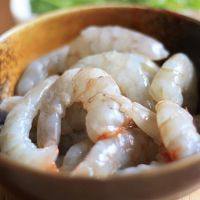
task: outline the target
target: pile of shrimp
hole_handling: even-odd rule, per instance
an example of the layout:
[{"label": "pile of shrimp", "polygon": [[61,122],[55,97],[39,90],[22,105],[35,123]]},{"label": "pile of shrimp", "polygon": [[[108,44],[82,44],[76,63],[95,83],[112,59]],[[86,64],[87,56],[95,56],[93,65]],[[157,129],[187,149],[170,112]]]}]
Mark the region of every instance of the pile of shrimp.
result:
[{"label": "pile of shrimp", "polygon": [[[0,146],[1,154],[19,163],[35,169],[61,174],[65,176],[75,177],[79,176],[86,177],[105,178],[109,176],[120,176],[141,173],[152,169],[159,168],[168,163],[179,160],[200,152],[199,117],[196,113],[198,104],[197,85],[197,79],[194,65],[187,55],[183,53],[178,53],[171,55],[161,42],[151,37],[139,32],[116,26],[97,27],[93,26],[82,31],[78,37],[68,45],[40,58],[29,65],[21,77],[16,88],[16,96],[3,99],[0,105]],[[160,67],[157,63],[163,63]]]}]

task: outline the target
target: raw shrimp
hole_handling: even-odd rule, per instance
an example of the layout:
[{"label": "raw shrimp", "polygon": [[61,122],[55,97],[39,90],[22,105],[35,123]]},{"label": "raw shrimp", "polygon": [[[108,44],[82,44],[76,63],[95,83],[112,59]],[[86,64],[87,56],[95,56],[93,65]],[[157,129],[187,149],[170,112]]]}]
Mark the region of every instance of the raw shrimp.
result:
[{"label": "raw shrimp", "polygon": [[20,101],[22,97],[18,96],[12,96],[14,97],[9,97],[5,99],[4,98],[0,104],[0,127],[3,123],[4,124],[6,118],[8,114],[19,101]]},{"label": "raw shrimp", "polygon": [[[184,105],[188,107],[190,111],[195,111],[197,106],[197,90],[196,75],[194,67],[192,63],[188,57],[184,54],[183,53],[180,53],[176,54],[170,58],[165,62],[160,70],[155,76],[153,80],[149,91],[154,100],[158,102],[158,101],[163,100],[169,100],[180,105],[182,105],[184,100]],[[184,99],[183,98],[184,95]]]},{"label": "raw shrimp", "polygon": [[87,139],[85,139],[80,142],[73,145],[67,152],[64,158],[62,167],[60,169],[61,172],[64,173],[68,174],[82,161],[90,150],[92,146],[93,145],[91,141]]},{"label": "raw shrimp", "polygon": [[19,103],[11,110],[6,119],[6,121],[1,132],[0,139],[0,143],[1,153],[7,155],[10,159],[15,161],[37,169],[46,170],[52,170],[52,171],[56,170],[55,164],[55,160],[57,156],[58,152],[57,147],[53,146],[41,149],[37,148],[31,141],[28,136],[30,131],[33,119],[37,113],[41,102],[41,98],[42,98],[44,94],[55,81],[58,78],[54,76],[47,79],[39,84],[27,93],[23,99],[21,99]]},{"label": "raw shrimp", "polygon": [[[38,145],[42,147],[43,146],[48,146],[54,144],[58,144],[60,136],[61,119],[64,115],[65,109],[75,102],[82,102],[84,109],[88,111],[87,115],[89,115],[89,110],[91,110],[90,115],[91,117],[93,112],[98,111],[93,117],[92,121],[97,120],[94,124],[99,124],[98,130],[92,131],[88,131],[88,129],[93,129],[93,125],[91,128],[86,116],[87,131],[90,138],[95,141],[104,133],[100,132],[103,130],[109,134],[111,134],[125,121],[125,117],[121,110],[122,110],[127,106],[131,106],[131,102],[127,99],[124,96],[121,101],[125,101],[126,102],[125,106],[120,106],[118,102],[116,102],[109,97],[99,97],[100,106],[99,104],[95,109],[92,105],[96,103],[95,102],[99,93],[102,94],[118,94],[120,100],[121,95],[120,91],[117,85],[111,77],[107,73],[100,69],[92,68],[77,69],[67,70],[52,86],[45,97],[41,107],[40,114],[38,122]],[[111,100],[106,106],[106,98]],[[96,114],[101,121],[98,122]]]},{"label": "raw shrimp", "polygon": [[147,108],[138,103],[134,102],[132,104],[132,109],[130,113],[130,115],[133,120],[138,127],[142,130],[149,136],[158,144],[161,144],[161,140],[159,130],[157,124],[156,117],[156,113],[153,112]]},{"label": "raw shrimp", "polygon": [[175,160],[189,156],[196,153],[200,152],[200,136],[196,130],[196,129],[193,123],[193,119],[189,112],[182,108],[178,105],[172,102],[165,100],[159,102],[156,106],[157,116],[157,121],[163,143],[169,154],[171,159]]},{"label": "raw shrimp", "polygon": [[11,96],[13,97],[9,97],[5,99],[4,98],[0,104],[0,112],[1,110],[3,111],[10,112],[17,103],[19,103],[22,98],[21,96]]},{"label": "raw shrimp", "polygon": [[141,55],[137,54],[125,53],[121,53],[114,51],[108,52],[100,54],[89,56],[82,59],[77,63],[70,68],[78,68],[91,67],[100,68],[104,70],[111,75],[116,82],[120,88],[122,93],[133,101],[139,102],[143,105],[149,107],[151,110],[155,104],[152,98],[149,94],[149,90],[150,84],[154,76],[158,71],[159,69],[157,65],[149,59]]},{"label": "raw shrimp", "polygon": [[32,88],[38,83],[46,78],[51,75],[63,73],[66,69],[66,58],[68,53],[69,47],[65,46],[50,53],[40,58],[29,65],[23,74],[17,86],[17,90],[16,92],[17,94],[22,96],[24,95]]},{"label": "raw shrimp", "polygon": [[79,59],[89,55],[101,53],[114,50],[121,52],[139,53],[153,60],[159,60],[165,58],[169,55],[168,51],[164,48],[163,44],[151,37],[139,32],[121,27],[116,26],[112,26],[98,27],[94,26],[85,29],[81,33],[78,38],[75,39],[70,45],[69,53],[67,61],[67,65],[70,66],[76,63]]},{"label": "raw shrimp", "polygon": [[127,130],[122,132],[116,136],[103,140],[99,141],[94,145],[89,153],[83,161],[76,167],[74,171],[72,171],[72,176],[87,176],[100,178],[104,178],[115,173],[118,169],[132,165],[136,165],[140,163],[148,163],[154,159],[157,152],[157,147],[153,141],[138,129],[133,129],[131,130]]},{"label": "raw shrimp", "polygon": [[134,167],[130,167],[120,170],[116,172],[116,175],[126,175],[137,174],[142,173],[146,171],[153,170],[151,169],[156,169],[162,166],[164,164],[154,161],[149,164],[139,164],[139,165]]}]

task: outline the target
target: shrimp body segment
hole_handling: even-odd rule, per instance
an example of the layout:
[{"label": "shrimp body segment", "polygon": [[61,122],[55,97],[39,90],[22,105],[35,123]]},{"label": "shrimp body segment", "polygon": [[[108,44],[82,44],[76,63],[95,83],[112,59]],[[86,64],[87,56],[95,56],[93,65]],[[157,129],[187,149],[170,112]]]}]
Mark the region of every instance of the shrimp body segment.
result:
[{"label": "shrimp body segment", "polygon": [[101,53],[115,50],[121,52],[134,53],[138,53],[144,55],[152,60],[159,60],[167,57],[169,53],[164,47],[162,43],[151,37],[133,30],[128,29],[116,26],[112,26],[98,27],[95,26],[84,29],[81,33],[78,38],[73,41],[70,45],[69,56],[66,63],[70,66],[77,62],[81,58],[85,57],[89,55]]},{"label": "shrimp body segment", "polygon": [[55,160],[58,154],[58,150],[56,146],[53,146],[41,149],[37,148],[31,141],[28,136],[29,136],[29,132],[31,128],[32,122],[38,111],[41,101],[41,99],[50,86],[54,83],[57,77],[52,77],[47,79],[39,84],[34,88],[27,93],[24,98],[20,100],[20,101],[10,112],[7,117],[4,125],[1,132],[0,139],[0,146],[2,154],[6,155],[11,159],[24,164],[30,167],[43,170],[51,170],[55,171]]},{"label": "shrimp body segment", "polygon": [[[96,100],[98,94],[116,94],[120,95],[120,91],[117,85],[111,77],[107,73],[100,69],[95,68],[91,68],[77,69],[79,68],[66,71],[52,86],[44,99],[43,103],[41,107],[40,114],[38,122],[38,140],[40,146],[48,146],[54,144],[58,144],[60,136],[61,119],[64,115],[65,109],[71,105],[75,102],[81,102],[85,110],[89,113],[93,107],[91,106]],[[109,118],[111,121],[114,120],[115,115],[117,115],[117,121],[113,121],[114,123],[118,122],[118,123],[122,124],[124,120],[123,114],[117,108],[115,105],[114,110],[107,108],[107,110],[113,113],[113,117]],[[107,124],[103,125],[101,122],[102,127],[98,127],[100,128],[105,127],[105,132],[110,133],[113,131],[113,127],[108,119],[108,121],[103,121]],[[87,126],[87,130],[89,135],[93,141],[97,140],[99,136],[97,132],[89,132],[88,128]],[[101,101],[100,105],[105,111],[105,106],[104,99],[100,100]],[[104,117],[110,113],[104,113]],[[99,107],[98,111],[100,110],[102,114],[103,112]],[[100,113],[96,113],[96,117]]]},{"label": "shrimp body segment", "polygon": [[149,59],[141,55],[137,54],[125,53],[121,53],[114,51],[110,52],[107,52],[100,54],[89,56],[84,58],[79,61],[73,66],[70,68],[80,68],[91,67],[100,68],[105,71],[112,76],[112,77],[117,83],[121,90],[122,94],[134,101],[138,102],[147,107],[152,108],[154,107],[154,102],[148,91],[152,80],[154,76],[158,71],[159,69],[157,65]]},{"label": "shrimp body segment", "polygon": [[163,65],[160,70],[155,76],[153,80],[149,91],[151,95],[156,102],[158,102],[162,100],[169,100],[180,105],[182,105],[184,100],[184,104],[191,110],[194,111],[196,110],[197,102],[197,89],[196,76],[193,64],[192,63],[186,55],[182,53],[178,53],[173,56],[166,61]]},{"label": "shrimp body segment", "polygon": [[189,156],[196,153],[200,152],[200,136],[195,127],[193,123],[193,119],[189,112],[182,108],[178,105],[169,101],[165,100],[160,102],[156,105],[157,117],[157,121],[163,143],[169,154],[172,160],[175,160]]},{"label": "shrimp body segment", "polygon": [[13,96],[9,97],[5,99],[4,98],[0,104],[0,112],[1,110],[3,111],[10,112],[15,106],[15,105],[19,103],[22,98],[21,96]]},{"label": "shrimp body segment", "polygon": [[17,86],[17,91],[16,91],[18,95],[23,96],[32,88],[41,81],[45,79],[49,76],[63,73],[66,69],[66,59],[68,52],[69,48],[70,47],[66,46],[52,52],[45,56],[40,58],[37,60],[33,62],[28,66],[20,79],[20,80]]},{"label": "shrimp body segment", "polygon": [[131,130],[127,130],[116,136],[108,139],[98,141],[92,148],[89,153],[86,157],[72,172],[72,176],[87,176],[99,178],[104,178],[115,173],[119,169],[131,165],[136,165],[139,163],[145,163],[151,161],[155,158],[155,155],[157,151],[157,146],[144,134],[138,129]]},{"label": "shrimp body segment", "polygon": [[84,159],[90,150],[92,146],[93,145],[91,141],[87,139],[83,140],[82,141],[71,146],[69,150],[67,152],[64,158],[63,163],[63,164],[60,170],[64,173],[68,174]]},{"label": "shrimp body segment", "polygon": [[160,134],[157,123],[156,117],[156,113],[153,112],[147,108],[138,103],[134,102],[132,104],[132,109],[130,113],[130,115],[133,120],[140,129],[142,130],[149,136],[153,139],[155,143],[160,144],[162,143],[160,136]]}]

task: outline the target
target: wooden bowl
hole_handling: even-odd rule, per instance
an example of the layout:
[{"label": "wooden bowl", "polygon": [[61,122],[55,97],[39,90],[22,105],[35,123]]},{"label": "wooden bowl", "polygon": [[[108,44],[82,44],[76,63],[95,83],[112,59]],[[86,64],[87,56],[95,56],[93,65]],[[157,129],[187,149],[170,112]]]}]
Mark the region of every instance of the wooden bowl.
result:
[{"label": "wooden bowl", "polygon": [[[104,6],[100,7],[90,7],[52,13],[44,16],[36,20],[29,23],[13,29],[4,34],[0,39],[0,99],[13,94],[15,86],[27,63],[57,47],[69,42],[79,34],[81,30],[90,25],[118,25],[138,30],[154,37],[162,41],[171,53],[180,52],[184,52],[189,55],[195,64],[199,76],[200,62],[200,24],[199,22],[183,16],[167,11],[139,7],[125,6]],[[200,183],[200,155],[195,155],[183,160],[172,163],[159,169],[141,174],[121,177],[109,178],[106,180],[100,180],[85,178],[69,178],[36,171],[19,165],[0,156],[0,183],[15,192],[24,195],[25,199],[57,199],[62,200],[66,199],[109,200],[113,199],[117,200],[148,199],[170,199],[179,197],[198,188]]]}]

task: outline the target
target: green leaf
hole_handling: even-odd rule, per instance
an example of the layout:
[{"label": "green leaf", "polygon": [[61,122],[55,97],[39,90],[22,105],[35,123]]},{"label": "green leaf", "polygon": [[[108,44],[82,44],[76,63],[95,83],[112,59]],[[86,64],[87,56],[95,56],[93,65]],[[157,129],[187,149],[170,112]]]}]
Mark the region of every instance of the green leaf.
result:
[{"label": "green leaf", "polygon": [[114,2],[123,3],[141,3],[155,7],[161,8],[174,9],[172,10],[189,9],[200,9],[200,0],[30,0],[31,4],[32,12],[34,13],[38,13],[38,14],[61,8],[67,8],[80,5],[91,4],[98,4]]}]

